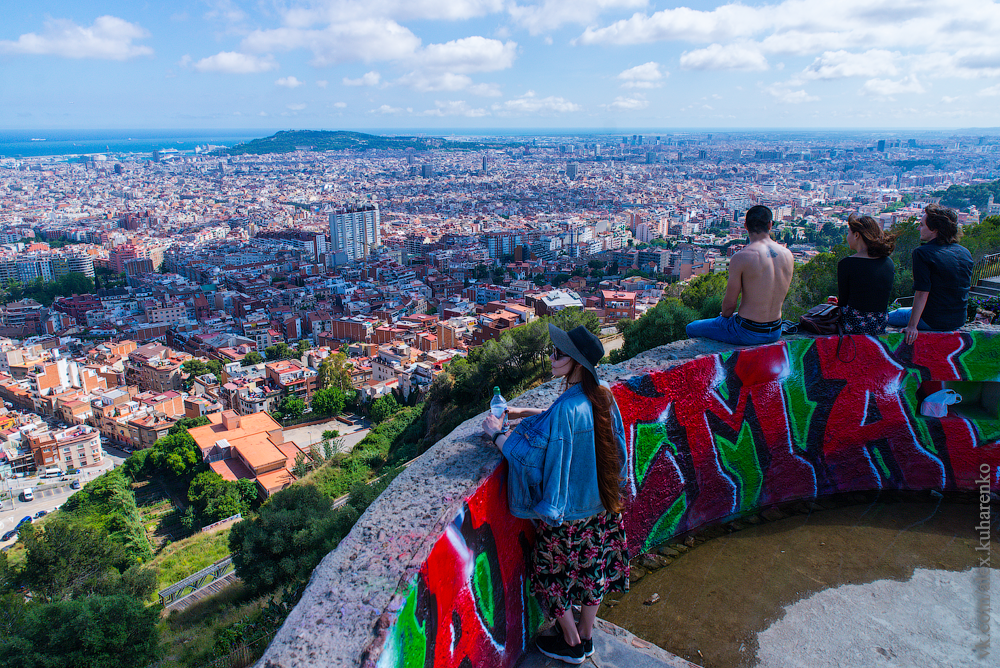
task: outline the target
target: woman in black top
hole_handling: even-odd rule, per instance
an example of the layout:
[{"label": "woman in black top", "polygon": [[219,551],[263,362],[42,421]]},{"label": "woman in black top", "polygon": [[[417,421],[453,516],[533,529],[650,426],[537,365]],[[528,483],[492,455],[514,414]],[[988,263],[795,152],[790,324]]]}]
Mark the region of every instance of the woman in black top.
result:
[{"label": "woman in black top", "polygon": [[895,235],[886,235],[877,221],[871,217],[851,215],[848,220],[847,244],[856,253],[841,260],[838,265],[838,303],[841,307],[842,323],[845,333],[878,335],[885,332],[888,303],[894,280],[894,265],[890,257],[894,249]]}]

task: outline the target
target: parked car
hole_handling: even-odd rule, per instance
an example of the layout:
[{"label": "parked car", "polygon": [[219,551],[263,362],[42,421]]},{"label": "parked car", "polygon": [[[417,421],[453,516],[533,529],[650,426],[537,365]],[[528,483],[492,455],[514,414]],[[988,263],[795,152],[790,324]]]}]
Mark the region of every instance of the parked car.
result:
[{"label": "parked car", "polygon": [[33,523],[32,522],[32,517],[30,516],[25,516],[25,517],[21,519],[17,525],[18,529],[25,524]]},{"label": "parked car", "polygon": [[70,484],[71,489],[77,490],[81,488],[81,484],[79,480],[72,480],[74,481]]},{"label": "parked car", "polygon": [[2,535],[2,541],[9,541],[17,535],[17,529],[13,529]]},{"label": "parked car", "polygon": [[34,515],[34,519],[38,519],[46,515],[48,511],[44,510],[40,510]]}]

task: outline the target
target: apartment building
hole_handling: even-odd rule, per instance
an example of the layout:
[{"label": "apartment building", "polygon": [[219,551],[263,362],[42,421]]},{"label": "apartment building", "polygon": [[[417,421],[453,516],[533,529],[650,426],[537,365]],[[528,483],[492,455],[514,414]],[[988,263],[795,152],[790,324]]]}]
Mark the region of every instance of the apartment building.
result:
[{"label": "apartment building", "polygon": [[234,411],[228,410],[208,416],[212,424],[190,429],[189,433],[200,448],[203,460],[208,463],[211,469],[227,480],[250,479],[256,483],[260,494],[267,497],[290,485],[295,479],[292,469],[299,453],[307,454],[293,442],[286,442],[280,425],[266,412],[240,416]]},{"label": "apartment building", "polygon": [[265,364],[265,377],[271,387],[289,395],[294,396],[302,400],[308,408],[316,388],[317,375],[316,371],[304,366],[299,360],[282,360]]}]

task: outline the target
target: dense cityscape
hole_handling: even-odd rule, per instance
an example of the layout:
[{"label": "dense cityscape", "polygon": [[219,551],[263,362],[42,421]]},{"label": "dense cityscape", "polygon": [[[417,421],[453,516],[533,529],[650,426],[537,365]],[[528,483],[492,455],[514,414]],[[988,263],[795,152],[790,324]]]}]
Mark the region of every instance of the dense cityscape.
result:
[{"label": "dense cityscape", "polygon": [[[173,519],[175,538],[218,522],[232,522],[304,477],[327,475],[329,496],[339,498],[396,462],[387,450],[432,401],[436,377],[461,381],[463,370],[485,362],[487,348],[517,330],[558,317],[590,322],[610,341],[628,323],[680,294],[698,277],[725,275],[730,257],[746,244],[743,215],[759,203],[774,211],[772,237],[789,248],[798,267],[843,243],[848,214],[871,215],[886,229],[914,220],[949,187],[986,185],[1000,178],[1000,137],[980,134],[687,132],[675,134],[481,137],[484,149],[386,149],[319,151],[305,144],[288,153],[251,154],[222,146],[144,153],[0,158],[0,432],[4,551],[20,545],[19,531],[65,503],[83,483],[110,469],[152,482],[185,499]],[[993,195],[959,208],[959,223],[968,230],[1000,211]],[[60,483],[52,500],[36,499],[39,488]],[[134,590],[155,600],[156,581]],[[397,425],[385,436],[374,425]],[[314,434],[295,431],[319,423]]]}]

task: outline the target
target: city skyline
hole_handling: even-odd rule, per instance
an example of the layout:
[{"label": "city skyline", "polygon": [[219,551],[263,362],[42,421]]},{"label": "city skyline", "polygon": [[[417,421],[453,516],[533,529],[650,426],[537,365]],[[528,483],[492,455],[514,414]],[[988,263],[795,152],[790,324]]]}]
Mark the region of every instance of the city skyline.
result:
[{"label": "city skyline", "polygon": [[674,5],[638,0],[521,3],[490,0],[423,2],[328,0],[281,6],[214,0],[145,7],[121,2],[48,3],[10,7],[0,37],[0,128],[274,128],[435,130],[483,128],[553,130],[584,128],[612,132],[634,128],[978,128],[1000,126],[1000,51],[989,37],[1000,29],[1000,4],[988,1],[827,3],[799,0],[774,3],[687,2]]}]

